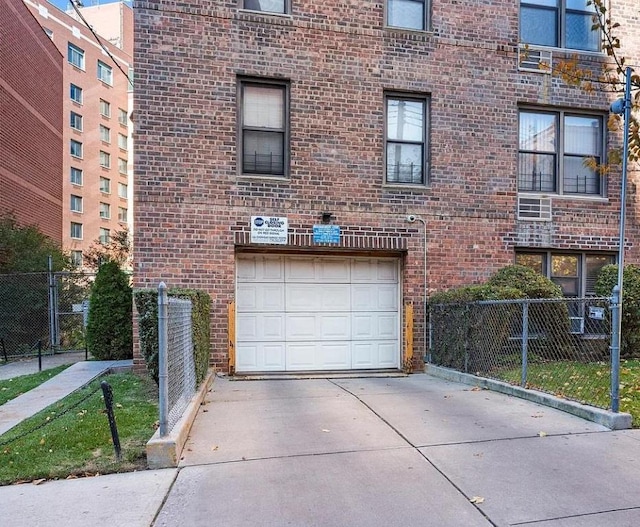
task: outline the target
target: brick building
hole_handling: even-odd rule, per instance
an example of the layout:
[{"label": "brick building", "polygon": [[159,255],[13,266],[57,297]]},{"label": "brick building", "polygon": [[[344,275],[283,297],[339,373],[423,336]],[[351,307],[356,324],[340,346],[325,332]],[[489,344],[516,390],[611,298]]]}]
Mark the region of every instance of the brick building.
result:
[{"label": "brick building", "polygon": [[121,2],[107,5],[82,8],[83,17],[100,33],[100,43],[74,11],[64,12],[44,0],[25,0],[25,4],[64,57],[64,89],[60,96],[63,107],[64,122],[63,133],[64,149],[63,164],[58,173],[63,189],[61,226],[63,248],[70,252],[73,263],[81,266],[83,252],[98,241],[107,242],[112,234],[130,226],[132,218],[132,146],[129,117],[132,111],[132,91],[126,75],[132,66],[133,10]]},{"label": "brick building", "polygon": [[62,57],[21,0],[0,0],[0,213],[13,213],[21,225],[36,225],[45,234],[60,244],[62,240],[62,182],[59,175],[62,171],[62,114],[62,92],[63,88]]},{"label": "brick building", "polygon": [[[161,279],[171,285],[206,289],[212,296],[212,364],[239,372],[402,368],[409,362],[419,369],[425,348],[424,299],[434,291],[481,282],[502,266],[518,262],[531,266],[558,282],[568,296],[590,294],[597,269],[616,258],[618,243],[620,176],[614,169],[605,179],[582,164],[586,155],[605,163],[608,149],[621,146],[621,134],[606,129],[610,96],[600,92],[588,94],[550,74],[549,66],[575,54],[582,68],[600,68],[605,61],[586,3],[561,1],[556,9],[541,1],[467,0],[312,1],[308,0],[188,0],[184,2],[137,2],[135,35],[136,87],[135,286],[155,287]],[[619,0],[610,14],[622,24],[624,54],[639,59],[637,0]],[[627,231],[628,261],[638,261],[636,206],[631,206]],[[233,326],[231,350],[227,340],[228,328]]]}]

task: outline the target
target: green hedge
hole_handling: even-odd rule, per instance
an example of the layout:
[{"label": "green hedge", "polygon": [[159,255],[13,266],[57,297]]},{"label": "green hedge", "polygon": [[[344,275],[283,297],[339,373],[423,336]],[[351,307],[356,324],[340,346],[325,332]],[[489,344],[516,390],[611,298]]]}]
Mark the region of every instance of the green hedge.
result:
[{"label": "green hedge", "polygon": [[[168,296],[192,300],[192,330],[193,350],[196,374],[196,381],[198,385],[204,380],[209,367],[210,347],[210,318],[211,300],[209,295],[203,291],[177,288],[169,288]],[[158,381],[158,291],[151,289],[136,289],[133,293],[138,312],[140,347],[142,355],[146,362],[148,370],[157,384]]]}]

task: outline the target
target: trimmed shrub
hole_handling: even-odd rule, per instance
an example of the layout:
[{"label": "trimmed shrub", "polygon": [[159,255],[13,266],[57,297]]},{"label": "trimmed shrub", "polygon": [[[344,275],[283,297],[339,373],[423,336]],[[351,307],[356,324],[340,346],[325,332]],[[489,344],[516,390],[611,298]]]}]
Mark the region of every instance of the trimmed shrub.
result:
[{"label": "trimmed shrub", "polygon": [[[622,317],[622,326],[620,338],[620,353],[623,358],[640,357],[640,267],[635,265],[626,265],[623,272]],[[611,297],[613,288],[617,283],[618,265],[607,265],[601,270],[596,283],[595,290],[597,295],[605,297]]]},{"label": "trimmed shrub", "polygon": [[467,286],[433,294],[429,301],[429,305],[457,303],[458,304],[486,300],[504,300],[525,298],[526,296],[522,291],[514,287],[500,285],[500,286],[486,284],[482,285],[475,285]]},{"label": "trimmed shrub", "polygon": [[488,280],[487,285],[499,287],[510,287],[518,289],[528,298],[562,298],[563,296],[561,288],[549,279],[528,267],[520,265],[511,265],[503,268],[498,271]]},{"label": "trimmed shrub", "polygon": [[91,290],[86,336],[88,349],[94,357],[100,360],[119,360],[132,358],[132,292],[127,275],[120,268],[116,262],[108,262],[100,267]]},{"label": "trimmed shrub", "polygon": [[[204,380],[209,367],[210,347],[210,311],[211,301],[210,296],[205,292],[196,290],[173,288],[168,290],[168,296],[192,300],[192,332],[193,350],[196,374],[196,381],[198,385]],[[154,381],[158,384],[158,291],[153,289],[136,289],[133,294],[138,313],[140,346],[141,353],[144,358],[149,372]]]}]

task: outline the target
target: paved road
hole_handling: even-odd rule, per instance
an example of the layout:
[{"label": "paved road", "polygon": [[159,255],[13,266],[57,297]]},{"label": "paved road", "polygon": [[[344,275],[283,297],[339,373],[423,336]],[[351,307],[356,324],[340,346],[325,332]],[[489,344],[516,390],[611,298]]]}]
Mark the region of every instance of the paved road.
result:
[{"label": "paved road", "polygon": [[80,526],[100,524],[108,519],[111,525],[139,527],[156,526],[422,526],[446,527],[507,526],[560,527],[640,526],[640,430],[612,432],[579,418],[520,399],[443,381],[424,374],[405,378],[233,381],[218,377],[196,419],[179,468],[68,481],[0,488],[0,525]]}]

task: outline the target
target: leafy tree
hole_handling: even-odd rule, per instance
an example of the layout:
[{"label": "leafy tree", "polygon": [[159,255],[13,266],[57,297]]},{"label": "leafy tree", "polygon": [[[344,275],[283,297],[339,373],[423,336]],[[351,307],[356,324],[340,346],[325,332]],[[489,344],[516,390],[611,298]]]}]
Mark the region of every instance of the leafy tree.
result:
[{"label": "leafy tree", "polygon": [[125,267],[129,259],[131,252],[131,237],[127,227],[122,230],[118,231],[112,235],[110,241],[104,245],[97,239],[85,253],[83,257],[85,266],[96,271],[100,268],[101,264],[110,261],[116,262],[120,268]]},{"label": "leafy tree", "polygon": [[103,264],[99,270],[92,288],[89,311],[86,337],[88,350],[99,360],[113,360],[128,359],[132,357],[133,349],[132,314],[132,290],[127,276],[115,261],[110,261]]}]

